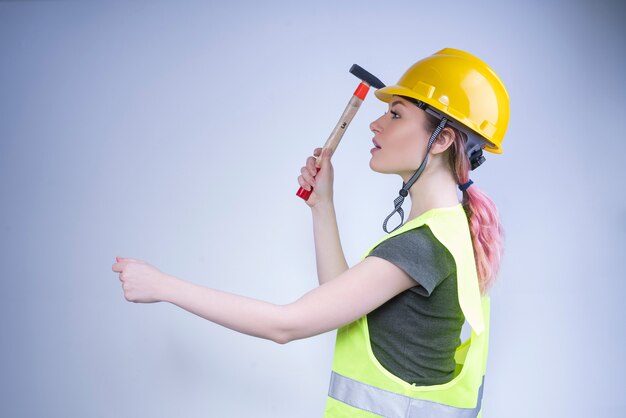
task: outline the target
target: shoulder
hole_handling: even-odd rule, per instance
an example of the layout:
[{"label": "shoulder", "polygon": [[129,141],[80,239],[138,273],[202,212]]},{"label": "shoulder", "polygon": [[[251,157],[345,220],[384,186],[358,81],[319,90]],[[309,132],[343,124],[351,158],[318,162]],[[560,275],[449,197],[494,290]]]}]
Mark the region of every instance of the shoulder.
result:
[{"label": "shoulder", "polygon": [[428,297],[438,284],[455,272],[456,266],[453,257],[446,247],[437,239],[426,224],[417,228],[409,230],[383,241],[370,252],[369,256],[379,257],[397,266],[407,273],[420,286],[414,290]]},{"label": "shoulder", "polygon": [[437,239],[427,225],[423,225],[419,227],[411,229],[388,239],[382,242],[371,251],[370,255],[392,251],[407,252],[413,254],[432,255],[436,254],[445,256],[449,252],[445,246]]}]

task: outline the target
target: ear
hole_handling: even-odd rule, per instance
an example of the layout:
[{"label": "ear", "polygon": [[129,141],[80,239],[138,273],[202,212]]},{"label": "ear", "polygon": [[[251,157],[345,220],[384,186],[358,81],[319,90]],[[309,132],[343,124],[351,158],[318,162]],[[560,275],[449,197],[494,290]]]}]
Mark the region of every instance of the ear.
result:
[{"label": "ear", "polygon": [[439,154],[445,151],[451,146],[454,141],[455,136],[453,131],[450,127],[445,127],[439,134],[437,138],[433,143],[430,150],[430,153],[435,154]]}]

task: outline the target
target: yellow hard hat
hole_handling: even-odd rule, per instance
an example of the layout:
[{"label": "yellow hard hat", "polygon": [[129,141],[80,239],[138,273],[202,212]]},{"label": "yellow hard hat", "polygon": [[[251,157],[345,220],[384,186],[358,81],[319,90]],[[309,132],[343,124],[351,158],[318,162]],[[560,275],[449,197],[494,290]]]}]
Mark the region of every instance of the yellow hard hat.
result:
[{"label": "yellow hard hat", "polygon": [[510,111],[508,92],[497,74],[484,62],[471,54],[457,49],[445,48],[415,63],[405,72],[396,85],[384,87],[376,91],[375,95],[384,102],[390,102],[392,95],[409,97],[425,103],[430,108],[442,113],[439,117],[445,117],[454,121],[451,125],[460,129],[472,137],[476,134],[486,141],[483,149],[498,154],[502,153],[502,141],[508,125]]}]

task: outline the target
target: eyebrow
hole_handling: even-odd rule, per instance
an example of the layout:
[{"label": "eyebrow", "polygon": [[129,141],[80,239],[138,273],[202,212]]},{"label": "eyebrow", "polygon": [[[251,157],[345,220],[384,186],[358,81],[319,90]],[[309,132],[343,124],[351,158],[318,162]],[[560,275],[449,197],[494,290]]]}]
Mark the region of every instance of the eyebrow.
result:
[{"label": "eyebrow", "polygon": [[398,100],[394,101],[390,103],[390,107],[396,105],[401,105],[406,107],[406,105],[402,102]]}]

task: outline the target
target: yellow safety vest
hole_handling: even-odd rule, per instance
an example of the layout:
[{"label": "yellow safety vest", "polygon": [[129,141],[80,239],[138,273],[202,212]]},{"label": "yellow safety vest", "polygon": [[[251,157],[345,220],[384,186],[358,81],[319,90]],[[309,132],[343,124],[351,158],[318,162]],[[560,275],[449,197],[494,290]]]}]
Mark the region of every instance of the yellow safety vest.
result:
[{"label": "yellow safety vest", "polygon": [[472,244],[467,218],[462,204],[451,207],[433,209],[409,221],[374,245],[365,253],[364,258],[381,242],[405,231],[425,225],[429,227],[436,238],[449,250],[456,264],[459,303],[467,321],[472,329],[470,337],[457,348],[455,355],[456,366],[455,377],[447,383],[429,386],[415,386],[392,374],[379,363],[372,352],[366,316],[340,328],[337,333],[330,385],[324,417],[383,417],[481,418],[481,403],[488,348],[489,320],[489,297],[480,295]]}]

